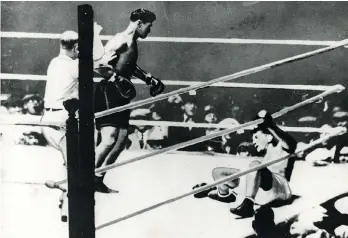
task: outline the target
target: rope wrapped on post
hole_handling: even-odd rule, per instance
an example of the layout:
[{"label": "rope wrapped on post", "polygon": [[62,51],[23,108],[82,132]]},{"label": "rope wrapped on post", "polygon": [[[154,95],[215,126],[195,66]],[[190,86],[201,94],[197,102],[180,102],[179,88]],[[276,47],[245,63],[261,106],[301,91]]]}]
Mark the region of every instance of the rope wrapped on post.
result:
[{"label": "rope wrapped on post", "polygon": [[192,195],[206,190],[221,184],[238,178],[252,172],[257,171],[261,169],[290,158],[299,154],[317,145],[321,144],[326,141],[333,137],[341,134],[346,133],[347,129],[342,127],[335,132],[329,135],[316,140],[312,142],[303,148],[297,151],[293,154],[279,158],[273,160],[259,165],[255,167],[239,172],[210,184],[204,186],[194,190],[192,190],[183,194],[153,205],[140,210],[109,222],[103,224],[96,227],[96,230],[98,230],[128,219],[141,214],[157,208],[174,202],[181,199]]},{"label": "rope wrapped on post", "polygon": [[[235,126],[232,128],[224,130],[204,136],[188,141],[184,142],[171,146],[140,156],[129,160],[99,168],[95,170],[95,173],[100,173],[131,163],[149,158],[158,155],[162,154],[192,145],[209,140],[211,139],[238,131],[238,130],[250,127],[255,126],[263,122],[262,118],[257,120],[252,121],[239,125]],[[306,105],[314,102],[334,93],[338,93],[345,89],[342,85],[336,85],[329,90],[311,98],[305,100],[292,106],[283,109],[278,112],[274,113],[272,116],[274,119]],[[66,183],[66,180],[62,180],[62,181],[55,182],[59,185]]]},{"label": "rope wrapped on post", "polygon": [[200,84],[194,85],[169,92],[155,97],[142,100],[131,103],[123,106],[110,109],[101,112],[95,113],[95,118],[99,118],[105,116],[115,113],[145,105],[161,100],[165,99],[171,96],[178,95],[194,90],[201,89],[212,85],[213,84],[227,81],[239,78],[269,69],[277,67],[285,64],[290,63],[304,59],[327,52],[331,51],[338,48],[342,47],[348,44],[348,38],[335,44],[331,46],[319,49],[284,59],[263,65],[252,68],[245,70],[229,75],[214,79]]}]

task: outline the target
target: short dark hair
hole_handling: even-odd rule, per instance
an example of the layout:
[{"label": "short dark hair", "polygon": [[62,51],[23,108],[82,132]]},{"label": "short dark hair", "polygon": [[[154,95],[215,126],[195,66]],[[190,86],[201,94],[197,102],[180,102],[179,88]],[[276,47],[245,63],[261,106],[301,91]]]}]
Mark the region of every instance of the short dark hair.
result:
[{"label": "short dark hair", "polygon": [[252,135],[258,132],[259,131],[260,131],[265,134],[269,134],[272,135],[270,131],[266,128],[262,126],[258,126],[260,125],[256,126],[256,128],[252,129],[251,132]]},{"label": "short dark hair", "polygon": [[151,23],[155,21],[156,19],[156,15],[152,12],[148,10],[144,9],[141,8],[133,11],[130,16],[130,20],[133,22],[140,20],[145,23]]}]

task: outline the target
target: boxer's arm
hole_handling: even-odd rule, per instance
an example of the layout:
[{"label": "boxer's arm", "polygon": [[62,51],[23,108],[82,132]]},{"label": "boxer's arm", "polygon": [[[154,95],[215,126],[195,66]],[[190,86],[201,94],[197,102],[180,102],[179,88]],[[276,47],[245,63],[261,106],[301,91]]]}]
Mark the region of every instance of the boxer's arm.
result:
[{"label": "boxer's arm", "polygon": [[291,154],[295,152],[297,146],[297,142],[296,141],[289,133],[285,132],[279,128],[273,120],[273,118],[271,114],[265,110],[261,110],[258,114],[256,118],[259,119],[261,118],[265,121],[258,126],[262,127],[268,130],[281,144],[283,149],[287,152]]},{"label": "boxer's arm", "polygon": [[123,50],[121,49],[127,49],[128,47],[127,38],[122,36],[121,34],[116,34],[113,38],[109,40],[107,44],[106,44],[104,48],[105,48],[105,52],[109,52],[111,51],[121,53],[119,52]]},{"label": "boxer's arm", "polygon": [[285,151],[291,154],[295,152],[297,146],[297,142],[296,141],[289,133],[285,132],[278,127],[275,123],[273,125],[273,123],[269,125],[268,129],[272,134],[275,138],[277,138],[282,145],[282,148],[286,150]]},{"label": "boxer's arm", "polygon": [[118,57],[122,50],[127,49],[127,43],[125,39],[120,34],[116,34],[105,46],[102,57],[98,60],[94,60],[94,68],[102,77],[107,78],[111,77],[111,76],[114,72],[112,65],[108,64]]},{"label": "boxer's arm", "polygon": [[137,65],[136,66],[134,71],[133,72],[133,76],[137,78],[138,78],[143,81],[148,85],[150,85],[151,81],[152,75],[148,73],[142,69]]},{"label": "boxer's arm", "polygon": [[100,33],[103,28],[95,22],[94,25],[94,30],[93,47],[93,60],[95,61],[99,60],[104,56],[105,52],[103,44],[100,37]]},{"label": "boxer's arm", "polygon": [[150,74],[146,72],[137,65],[136,66],[133,72],[133,76],[134,76],[140,79],[150,86],[150,95],[152,96],[156,96],[162,93],[163,92],[165,87],[163,83],[158,79],[154,77]]}]

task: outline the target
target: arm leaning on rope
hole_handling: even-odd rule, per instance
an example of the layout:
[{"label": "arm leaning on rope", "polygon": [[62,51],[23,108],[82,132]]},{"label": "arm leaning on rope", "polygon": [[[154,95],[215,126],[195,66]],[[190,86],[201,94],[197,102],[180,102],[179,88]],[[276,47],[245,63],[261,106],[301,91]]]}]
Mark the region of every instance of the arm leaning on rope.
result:
[{"label": "arm leaning on rope", "polygon": [[265,110],[263,110],[258,113],[257,118],[258,119],[264,119],[264,122],[259,125],[259,127],[262,127],[268,130],[282,145],[283,149],[290,153],[290,154],[295,152],[296,151],[297,143],[295,139],[288,133],[279,128],[273,120],[273,119],[272,115]]}]

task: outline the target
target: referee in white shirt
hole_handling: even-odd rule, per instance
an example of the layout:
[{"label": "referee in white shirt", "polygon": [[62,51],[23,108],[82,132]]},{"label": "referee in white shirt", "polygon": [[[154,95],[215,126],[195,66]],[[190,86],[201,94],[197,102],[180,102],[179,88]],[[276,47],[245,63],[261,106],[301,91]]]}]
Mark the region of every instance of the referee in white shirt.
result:
[{"label": "referee in white shirt", "polygon": [[[45,93],[45,111],[41,121],[44,122],[54,122],[65,126],[65,123],[68,118],[68,114],[63,105],[64,101],[74,98],[78,98],[78,53],[79,55],[78,46],[78,34],[73,31],[67,31],[62,34],[60,40],[60,52],[58,56],[51,60],[47,72],[47,77]],[[64,164],[66,164],[66,151],[65,128],[59,129],[49,127],[42,127],[43,133],[49,144],[61,152],[64,160]]]},{"label": "referee in white shirt", "polygon": [[[64,101],[75,98],[78,99],[78,83],[79,65],[78,58],[79,54],[78,45],[78,34],[73,31],[66,31],[61,34],[60,43],[60,52],[58,56],[51,60],[47,72],[47,77],[44,101],[45,101],[45,109],[44,114],[41,120],[43,122],[53,123],[63,125],[60,129],[52,127],[43,127],[42,132],[49,144],[61,152],[64,160],[64,164],[66,164],[67,157],[66,153],[67,153],[65,133],[65,123],[68,118],[68,114],[63,105]],[[104,50],[101,45],[95,44],[93,50],[94,69],[102,65],[107,69],[112,67],[107,63],[115,59],[116,55],[110,54],[104,54]],[[94,29],[95,37],[100,33],[100,26],[95,23]],[[94,42],[98,42],[95,39]]]}]

